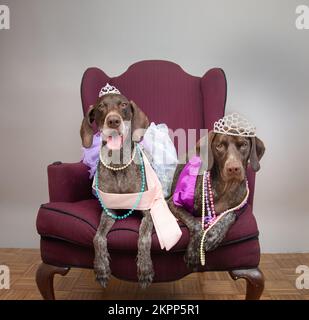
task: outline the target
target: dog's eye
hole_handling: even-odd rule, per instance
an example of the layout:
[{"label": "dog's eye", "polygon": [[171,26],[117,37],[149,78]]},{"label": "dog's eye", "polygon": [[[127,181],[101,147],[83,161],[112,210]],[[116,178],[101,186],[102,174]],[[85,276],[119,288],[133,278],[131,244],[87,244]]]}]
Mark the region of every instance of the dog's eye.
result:
[{"label": "dog's eye", "polygon": [[103,103],[99,105],[98,108],[99,111],[105,111],[103,110],[107,107],[106,103]]},{"label": "dog's eye", "polygon": [[126,108],[128,104],[126,102],[122,102],[121,105],[122,108]]},{"label": "dog's eye", "polygon": [[223,143],[220,143],[216,145],[216,149],[220,151],[221,149],[222,151],[224,147]]},{"label": "dog's eye", "polygon": [[247,142],[244,142],[239,146],[244,149],[247,148],[248,144]]}]

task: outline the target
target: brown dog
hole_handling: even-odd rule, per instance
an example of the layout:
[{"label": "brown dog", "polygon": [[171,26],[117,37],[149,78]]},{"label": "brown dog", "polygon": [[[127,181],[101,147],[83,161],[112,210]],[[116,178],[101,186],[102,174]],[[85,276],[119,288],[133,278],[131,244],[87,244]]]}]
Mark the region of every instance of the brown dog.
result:
[{"label": "brown dog", "polygon": [[[145,129],[150,125],[147,117],[133,101],[129,101],[124,95],[111,93],[113,94],[107,94],[98,99],[95,105],[90,108],[83,120],[80,132],[83,146],[89,148],[92,144],[93,136],[92,121],[96,123],[98,129],[103,132],[102,147],[107,146],[108,150],[119,156],[120,162],[114,163],[111,161],[109,165],[115,167],[123,167],[125,156],[123,147],[128,141],[132,152],[134,141],[138,143],[142,136],[138,129]],[[107,168],[99,162],[98,174],[99,187],[103,192],[112,193],[135,193],[140,192],[142,179],[140,170],[138,164],[133,161],[130,165],[124,169],[119,171],[114,171]],[[153,267],[150,253],[151,245],[151,234],[153,227],[153,223],[149,210],[142,211],[143,217],[140,226],[139,233],[137,263],[138,277],[140,285],[144,287],[151,283],[154,275]],[[110,257],[107,248],[107,234],[113,225],[115,220],[103,211],[98,229],[93,241],[95,250],[94,268],[97,279],[104,288],[106,286],[111,274],[109,263]],[[128,128],[125,124],[131,122],[131,131],[133,135],[130,140]],[[111,212],[113,208],[109,208]]]},{"label": "brown dog", "polygon": [[[213,193],[215,206],[215,211],[220,213],[228,209],[239,205],[246,195],[246,171],[249,160],[253,170],[258,171],[260,167],[259,162],[265,151],[264,143],[256,137],[250,138],[220,134],[216,134],[211,131],[208,135],[208,150],[208,161],[208,168],[211,172]],[[168,201],[169,208],[177,218],[187,225],[190,233],[190,239],[185,256],[185,261],[190,269],[196,270],[199,264],[200,259],[199,252],[199,247],[201,239],[201,226],[200,219],[195,218],[183,208],[175,205],[171,197]],[[220,220],[207,232],[204,244],[205,252],[210,251],[215,249],[224,238],[228,230],[235,220],[236,216],[234,212],[230,212]],[[202,211],[202,174],[198,175],[195,190],[194,207],[195,211],[201,213]],[[175,172],[172,190],[174,192],[179,175],[185,165],[180,163]],[[200,155],[201,146],[207,144],[207,139],[201,139],[197,145],[197,154]],[[201,168],[200,173],[207,168],[205,163]]]}]

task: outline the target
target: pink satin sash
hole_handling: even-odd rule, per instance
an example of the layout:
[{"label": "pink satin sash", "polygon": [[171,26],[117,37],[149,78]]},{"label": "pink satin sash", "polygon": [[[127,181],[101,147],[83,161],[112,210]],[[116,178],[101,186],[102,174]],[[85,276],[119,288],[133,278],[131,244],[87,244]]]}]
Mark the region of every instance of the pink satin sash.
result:
[{"label": "pink satin sash", "polygon": [[[146,156],[141,150],[143,158],[148,190],[143,193],[141,200],[136,210],[150,210],[150,212],[159,241],[161,249],[169,250],[178,242],[181,237],[182,233],[176,219],[169,209],[164,197],[161,184],[156,174],[152,168]],[[99,190],[100,197],[108,209],[128,209],[132,208],[139,193],[120,194],[110,193],[106,193]],[[92,187],[95,189],[94,180]]]}]

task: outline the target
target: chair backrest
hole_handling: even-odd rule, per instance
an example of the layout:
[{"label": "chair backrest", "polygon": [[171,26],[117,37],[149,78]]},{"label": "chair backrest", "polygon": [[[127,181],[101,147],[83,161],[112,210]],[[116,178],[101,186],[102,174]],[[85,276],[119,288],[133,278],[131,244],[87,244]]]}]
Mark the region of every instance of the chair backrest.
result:
[{"label": "chair backrest", "polygon": [[[116,77],[111,77],[107,75],[101,70],[97,68],[90,68],[86,70],[83,76],[81,86],[81,96],[84,115],[88,111],[89,106],[95,103],[101,89],[108,82],[112,85],[116,86],[127,98],[136,102],[148,116],[151,122],[160,123],[166,123],[168,127],[174,130],[179,128],[188,129],[199,129],[203,128],[212,129],[213,123],[224,115],[227,91],[226,77],[222,69],[218,68],[211,69],[205,73],[203,77],[199,77],[193,76],[187,73],[178,65],[172,62],[159,60],[140,61],[132,65],[122,74]],[[253,205],[255,175],[249,166],[248,175],[250,191],[249,203]]]},{"label": "chair backrest", "polygon": [[89,106],[96,101],[100,90],[107,82],[115,86],[126,96],[137,103],[148,116],[150,120],[156,123],[166,123],[170,128],[174,130],[178,128],[189,129],[195,129],[208,128],[212,127],[214,121],[222,117],[224,113],[226,97],[226,79],[223,71],[217,68],[209,70],[202,78],[190,75],[183,70],[180,66],[172,62],[157,60],[150,60],[136,63],[132,65],[122,74],[116,77],[109,77],[104,72],[97,68],[90,68],[86,70],[82,79],[81,92],[84,114]]}]

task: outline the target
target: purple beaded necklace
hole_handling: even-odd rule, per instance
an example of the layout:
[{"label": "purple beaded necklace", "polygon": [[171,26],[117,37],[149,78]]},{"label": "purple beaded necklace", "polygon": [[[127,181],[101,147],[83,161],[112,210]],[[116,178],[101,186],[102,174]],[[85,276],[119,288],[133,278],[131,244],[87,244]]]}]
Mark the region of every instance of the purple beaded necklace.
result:
[{"label": "purple beaded necklace", "polygon": [[204,227],[207,227],[208,223],[210,225],[215,219],[217,215],[216,214],[214,204],[214,200],[211,183],[210,176],[210,171],[207,171],[206,174],[206,179],[202,179],[204,180],[205,203],[207,212],[207,214],[204,219]]},{"label": "purple beaded necklace", "polygon": [[[203,234],[201,239],[200,250],[200,254],[201,264],[205,266],[205,253],[203,247],[204,242],[207,231],[224,216],[229,212],[238,210],[242,208],[246,205],[248,200],[249,194],[248,179],[246,182],[246,191],[247,189],[246,195],[242,202],[238,205],[232,208],[228,209],[221,213],[217,214],[215,210],[214,199],[211,182],[211,178],[210,171],[205,171],[203,175],[203,179],[202,202],[202,226]],[[206,206],[207,215],[206,216],[205,207]]]}]

